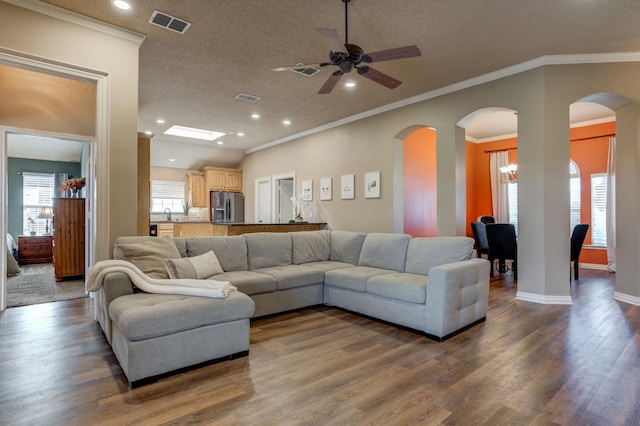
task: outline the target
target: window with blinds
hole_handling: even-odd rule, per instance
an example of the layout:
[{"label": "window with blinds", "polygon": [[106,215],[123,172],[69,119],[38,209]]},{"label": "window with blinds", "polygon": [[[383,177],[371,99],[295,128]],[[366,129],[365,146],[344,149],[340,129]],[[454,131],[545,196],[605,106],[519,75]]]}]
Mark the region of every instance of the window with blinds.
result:
[{"label": "window with blinds", "polygon": [[171,212],[182,213],[183,211],[185,182],[176,181],[168,181],[152,180],[151,185],[151,207],[152,213],[163,213],[166,208],[169,208]]},{"label": "window with blinds", "polygon": [[601,246],[606,247],[607,236],[606,233],[606,216],[607,174],[605,173],[591,174],[591,214],[592,218],[591,229],[591,244],[595,246]]},{"label": "window with blinds", "polygon": [[39,219],[38,217],[43,207],[53,205],[54,187],[54,174],[44,173],[23,172],[23,231],[25,235],[29,235],[34,232],[40,236],[45,233],[47,219]]},{"label": "window with blinds", "polygon": [[[572,231],[574,226],[580,223],[581,195],[581,187],[579,170],[575,162],[571,160],[569,165],[570,181],[570,221]],[[509,223],[514,224],[517,233],[518,225],[518,205],[517,201],[518,193],[518,186],[517,182],[508,184],[508,197]],[[605,181],[605,190],[606,188],[606,179]]]}]

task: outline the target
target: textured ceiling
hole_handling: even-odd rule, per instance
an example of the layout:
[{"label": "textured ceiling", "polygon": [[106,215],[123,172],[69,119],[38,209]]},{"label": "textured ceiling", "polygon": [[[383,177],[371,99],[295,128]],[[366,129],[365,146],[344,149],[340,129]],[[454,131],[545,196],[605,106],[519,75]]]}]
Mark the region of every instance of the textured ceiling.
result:
[{"label": "textured ceiling", "polygon": [[[50,4],[145,34],[146,38],[140,49],[139,131],[153,131],[152,156],[156,166],[183,167],[187,163],[157,164],[172,147],[182,155],[193,145],[180,138],[166,136],[161,133],[172,124],[227,131],[222,149],[208,142],[200,143],[200,160],[219,165],[236,165],[247,149],[271,142],[388,104],[545,55],[640,51],[640,0],[446,0],[352,0],[349,4],[349,42],[358,44],[367,52],[415,44],[422,50],[421,57],[378,63],[374,67],[402,81],[401,87],[391,90],[352,73],[342,81],[354,80],[358,85],[350,89],[338,85],[330,95],[316,95],[333,68],[326,68],[311,78],[291,72],[272,72],[271,67],[326,61],[329,53],[317,31],[317,27],[334,27],[344,39],[344,3],[339,0],[249,0],[235,1],[183,0],[130,1],[133,9],[126,12],[113,8],[111,1],[45,0]],[[154,9],[192,23],[184,36],[148,23]],[[258,103],[248,103],[233,99],[240,92],[262,97]],[[262,115],[258,121],[249,117],[254,111]],[[167,121],[164,125],[156,124],[158,117]],[[291,119],[289,127],[282,124],[283,119]]]}]

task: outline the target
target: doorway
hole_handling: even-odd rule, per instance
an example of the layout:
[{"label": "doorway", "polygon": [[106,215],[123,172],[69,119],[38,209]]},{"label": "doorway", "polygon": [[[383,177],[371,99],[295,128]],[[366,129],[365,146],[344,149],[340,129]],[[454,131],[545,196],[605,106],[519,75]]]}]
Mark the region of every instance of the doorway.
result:
[{"label": "doorway", "polygon": [[274,194],[272,208],[273,214],[272,216],[275,223],[287,223],[294,219],[293,210],[293,205],[291,200],[295,193],[295,172],[289,172],[273,176],[273,188],[272,193]]},{"label": "doorway", "polygon": [[[8,268],[12,274],[7,279],[7,307],[22,306],[85,297],[83,276],[56,281],[53,252],[54,240],[53,224],[54,200],[70,197],[70,191],[59,190],[59,186],[71,178],[87,177],[88,173],[91,144],[89,140],[70,139],[64,135],[42,134],[17,131],[7,132],[7,163],[6,174],[8,207],[6,211],[7,247],[17,264],[7,255],[7,264],[11,262],[12,268]],[[79,191],[84,206],[86,187]],[[81,241],[88,241],[83,233]],[[80,255],[86,259],[84,250]]]}]

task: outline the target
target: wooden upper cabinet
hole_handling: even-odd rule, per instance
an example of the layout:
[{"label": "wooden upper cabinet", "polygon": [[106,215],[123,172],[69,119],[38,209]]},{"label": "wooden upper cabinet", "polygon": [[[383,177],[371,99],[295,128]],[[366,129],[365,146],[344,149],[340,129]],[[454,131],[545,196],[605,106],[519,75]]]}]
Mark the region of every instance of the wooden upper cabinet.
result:
[{"label": "wooden upper cabinet", "polygon": [[227,191],[242,192],[242,171],[237,169],[220,168],[212,167],[206,167],[201,170],[205,173],[206,181],[206,186],[209,191]]},{"label": "wooden upper cabinet", "polygon": [[205,191],[205,174],[201,172],[188,172],[187,175],[188,197],[188,201],[191,207],[205,207],[206,203],[206,199],[205,198],[207,191]]}]

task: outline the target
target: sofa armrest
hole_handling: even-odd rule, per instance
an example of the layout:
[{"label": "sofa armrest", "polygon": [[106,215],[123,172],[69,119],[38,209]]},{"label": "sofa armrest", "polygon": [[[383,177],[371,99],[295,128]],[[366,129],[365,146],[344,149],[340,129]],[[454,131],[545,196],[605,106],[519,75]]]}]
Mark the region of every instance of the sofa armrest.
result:
[{"label": "sofa armrest", "polygon": [[103,284],[95,294],[95,314],[96,320],[100,325],[109,343],[111,344],[112,331],[111,320],[109,314],[109,306],[112,301],[121,296],[133,293],[133,285],[128,275],[121,272],[112,272],[105,275]]},{"label": "sofa armrest", "polygon": [[431,268],[427,285],[426,306],[426,314],[427,318],[425,332],[443,340],[453,333],[477,322],[485,319],[487,313],[489,286],[490,262],[481,258],[475,258],[469,260],[441,265]]}]

